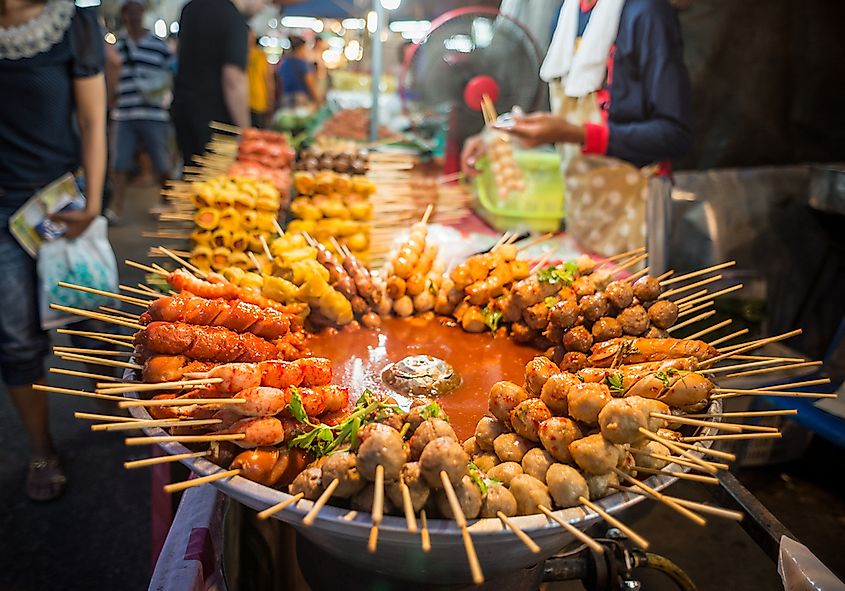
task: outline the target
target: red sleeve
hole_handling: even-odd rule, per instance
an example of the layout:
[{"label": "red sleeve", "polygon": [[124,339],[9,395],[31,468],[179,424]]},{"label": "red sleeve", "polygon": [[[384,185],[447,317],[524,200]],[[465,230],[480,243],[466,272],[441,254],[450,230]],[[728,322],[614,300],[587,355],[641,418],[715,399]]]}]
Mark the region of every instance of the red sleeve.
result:
[{"label": "red sleeve", "polygon": [[581,152],[584,154],[606,154],[609,140],[609,129],[607,125],[603,123],[599,124],[595,123],[584,123],[585,133],[585,142]]}]

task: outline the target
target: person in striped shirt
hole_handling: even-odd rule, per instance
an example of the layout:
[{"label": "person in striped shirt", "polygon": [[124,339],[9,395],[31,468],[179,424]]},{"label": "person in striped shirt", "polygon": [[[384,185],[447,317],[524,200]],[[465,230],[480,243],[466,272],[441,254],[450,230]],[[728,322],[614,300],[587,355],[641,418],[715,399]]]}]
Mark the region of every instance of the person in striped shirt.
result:
[{"label": "person in striped shirt", "polygon": [[122,60],[119,80],[113,100],[113,155],[112,194],[107,216],[112,222],[117,221],[122,213],[128,174],[133,168],[138,147],[142,147],[149,156],[161,183],[167,179],[170,168],[169,144],[170,132],[169,115],[165,105],[171,87],[172,75],[171,67],[173,56],[167,44],[143,27],[144,6],[142,0],[122,0],[121,15],[125,28],[115,46]]}]

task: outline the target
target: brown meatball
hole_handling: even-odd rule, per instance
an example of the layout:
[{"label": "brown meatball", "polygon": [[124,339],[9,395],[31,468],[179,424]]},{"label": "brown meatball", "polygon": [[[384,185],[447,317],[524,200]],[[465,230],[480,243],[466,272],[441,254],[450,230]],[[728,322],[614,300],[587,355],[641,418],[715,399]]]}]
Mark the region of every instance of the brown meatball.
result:
[{"label": "brown meatball", "polygon": [[571,328],[578,319],[579,311],[579,304],[574,300],[556,302],[549,311],[549,321],[554,325],[560,328],[565,329]]},{"label": "brown meatball", "polygon": [[574,441],[582,437],[581,431],[576,423],[570,419],[565,417],[554,417],[544,422],[540,427],[538,431],[542,445],[555,459],[561,462],[571,462],[572,458],[569,449],[569,445]]},{"label": "brown meatball", "polygon": [[405,422],[409,423],[408,434],[406,437],[410,437],[416,430],[426,419],[422,412],[433,403],[435,402],[433,399],[424,397],[414,399],[408,412],[405,418]]},{"label": "brown meatball", "polygon": [[621,337],[623,333],[622,327],[618,320],[612,317],[602,317],[595,322],[592,327],[591,333],[595,342],[600,342],[609,340],[615,338]]},{"label": "brown meatball", "polygon": [[289,492],[292,496],[303,492],[305,498],[312,501],[317,500],[323,491],[322,478],[322,469],[315,467],[304,469],[299,475],[297,475],[289,486]]},{"label": "brown meatball", "polygon": [[583,475],[574,468],[565,464],[555,463],[548,468],[546,475],[546,481],[550,494],[558,507],[564,508],[576,506],[580,505],[579,497],[582,496],[589,499],[589,488],[586,480]]},{"label": "brown meatball", "polygon": [[647,420],[646,428],[653,432],[657,432],[661,429],[667,427],[667,421],[664,419],[652,417],[650,413],[671,414],[670,407],[663,402],[649,398],[638,396],[628,396],[623,399],[628,401],[631,405],[639,409],[645,416]]},{"label": "brown meatball", "polygon": [[359,446],[375,433],[382,432],[389,432],[393,430],[393,427],[380,422],[373,422],[363,426],[358,430],[356,440],[357,445]]},{"label": "brown meatball", "polygon": [[617,492],[615,487],[619,485],[619,480],[616,472],[606,472],[608,473],[594,475],[588,474],[585,475],[589,491],[589,500],[596,500]]},{"label": "brown meatball", "polygon": [[[420,511],[425,505],[428,500],[430,492],[430,488],[422,477],[420,471],[419,462],[409,462],[404,465],[401,472],[401,477],[406,486],[408,487],[414,512]],[[393,504],[398,507],[402,507],[404,504],[402,493],[399,481],[390,481],[386,483],[386,493]]]},{"label": "brown meatball", "polygon": [[571,287],[575,292],[579,299],[585,296],[596,293],[596,286],[592,279],[586,276],[581,276],[572,281]]},{"label": "brown meatball", "polygon": [[660,284],[656,278],[649,276],[643,276],[634,283],[633,289],[634,295],[640,302],[647,302],[655,300],[659,297],[661,290]]},{"label": "brown meatball", "polygon": [[481,450],[488,451],[493,451],[493,441],[500,435],[510,430],[500,421],[491,417],[482,417],[477,424],[475,432],[475,439],[476,443]]},{"label": "brown meatball", "polygon": [[502,462],[520,462],[526,453],[535,446],[531,441],[520,436],[514,433],[507,433],[501,435],[494,440],[494,450],[496,454]]},{"label": "brown meatball", "polygon": [[[550,347],[544,351],[544,356],[552,360],[556,365],[562,362],[565,353],[565,349],[561,344],[553,347]],[[563,331],[561,331],[560,337],[557,342],[562,342]]]},{"label": "brown meatball", "polygon": [[401,469],[407,460],[404,442],[398,431],[392,428],[389,432],[381,431],[374,434],[360,445],[357,455],[357,468],[363,478],[374,481],[377,466],[382,465],[384,472],[384,478],[388,480],[394,480],[398,479]]},{"label": "brown meatball", "polygon": [[523,468],[523,473],[533,476],[542,482],[546,484],[546,473],[550,466],[555,463],[555,458],[546,450],[539,448],[534,448],[526,453],[522,460],[521,464]]},{"label": "brown meatball", "polygon": [[[350,499],[350,506],[353,510],[363,512],[371,512],[373,507],[375,487],[374,483],[368,483],[362,490]],[[383,497],[383,512],[386,514],[394,513],[396,509],[389,496]]]},{"label": "brown meatball", "polygon": [[321,467],[323,480],[326,486],[337,478],[339,480],[339,484],[334,493],[334,496],[342,498],[348,498],[356,494],[364,487],[366,483],[359,473],[355,454],[347,452],[338,452],[327,456]]},{"label": "brown meatball", "polygon": [[648,330],[642,335],[645,338],[657,339],[661,339],[670,338],[671,335],[665,330],[660,329],[655,326],[650,326]]},{"label": "brown meatball", "polygon": [[[661,443],[653,441],[646,441],[640,447],[635,449],[633,454],[636,459],[637,465],[641,467],[659,470],[665,467],[668,463],[667,461],[651,457],[648,455],[671,456],[671,451]],[[644,453],[637,453],[636,449],[641,451]]]},{"label": "brown meatball", "polygon": [[472,456],[472,461],[478,468],[484,472],[486,472],[500,463],[498,456],[492,451],[483,451]]},{"label": "brown meatball", "polygon": [[539,438],[537,431],[541,423],[551,417],[552,413],[542,401],[536,398],[531,398],[520,403],[511,413],[510,418],[512,427],[517,434],[531,441],[538,442]]},{"label": "brown meatball", "polygon": [[527,344],[533,341],[537,337],[537,332],[521,322],[514,322],[511,326],[511,335],[515,343]]},{"label": "brown meatball", "polygon": [[543,387],[547,380],[552,376],[559,373],[559,369],[549,358],[542,356],[538,356],[533,359],[526,365],[524,375],[526,389],[536,397],[540,396]]},{"label": "brown meatball", "polygon": [[589,361],[587,356],[585,353],[576,351],[570,351],[565,353],[561,362],[559,365],[560,369],[565,372],[575,373],[589,366]]},{"label": "brown meatball", "polygon": [[584,353],[588,353],[593,345],[593,338],[589,330],[583,326],[575,326],[566,332],[563,339],[563,344],[567,351],[574,351]]},{"label": "brown meatball", "polygon": [[520,403],[530,397],[530,394],[523,388],[511,382],[506,381],[502,381],[492,385],[488,398],[488,408],[492,414],[506,425],[510,425],[510,412]]},{"label": "brown meatball", "polygon": [[[481,510],[483,498],[481,492],[469,476],[465,475],[457,485],[454,485],[454,491],[464,516],[468,519],[472,519],[477,518]],[[443,490],[438,490],[435,494],[435,499],[436,505],[441,514],[448,518],[454,518],[448,498]]]},{"label": "brown meatball", "polygon": [[642,439],[643,435],[639,432],[639,428],[646,428],[648,424],[648,415],[635,403],[628,398],[615,398],[607,403],[598,415],[598,422],[603,436],[610,441],[617,444],[634,443]]},{"label": "brown meatball", "polygon": [[545,484],[533,477],[526,474],[522,474],[513,478],[509,490],[517,501],[518,514],[525,515],[540,513],[539,506],[543,506],[547,508],[551,507],[551,498]]},{"label": "brown meatball", "polygon": [[423,422],[415,431],[409,442],[411,460],[417,460],[425,447],[432,441],[440,437],[449,437],[457,442],[457,437],[451,425],[443,419],[433,418]]},{"label": "brown meatball", "polygon": [[495,484],[488,487],[488,491],[483,500],[480,515],[483,518],[490,518],[497,517],[499,511],[509,517],[516,516],[518,508],[516,500],[509,490],[500,484]]},{"label": "brown meatball", "polygon": [[528,327],[535,330],[543,330],[548,323],[549,315],[549,308],[545,302],[540,302],[525,309],[522,314],[523,320]]},{"label": "brown meatball", "polygon": [[[559,327],[551,323],[549,323],[543,332],[542,335],[550,341],[550,342],[558,344],[562,343],[563,336],[565,333],[565,329]],[[552,360],[555,356],[549,355],[547,351],[544,355]]]},{"label": "brown meatball", "polygon": [[677,320],[679,312],[677,304],[668,300],[658,300],[651,305],[648,310],[648,315],[649,319],[653,325],[660,329],[667,329],[673,325]]},{"label": "brown meatball", "polygon": [[633,303],[634,291],[632,285],[625,281],[613,281],[604,289],[604,294],[608,301],[615,309],[620,310],[629,306]]},{"label": "brown meatball", "polygon": [[573,441],[568,447],[573,460],[583,470],[591,474],[603,474],[609,472],[617,465],[619,458],[619,448],[612,443],[603,438],[601,434],[595,434]]},{"label": "brown meatball", "polygon": [[608,303],[606,297],[601,293],[594,294],[585,296],[579,300],[579,312],[587,321],[594,322],[608,313]]},{"label": "brown meatball", "polygon": [[489,478],[496,480],[502,483],[506,486],[510,486],[512,479],[516,476],[524,472],[520,463],[510,461],[498,464],[492,468],[486,473]]},{"label": "brown meatball", "polygon": [[540,398],[553,414],[560,416],[567,414],[568,407],[567,400],[567,394],[570,387],[581,382],[574,374],[567,372],[560,372],[551,376],[543,386],[541,393]]},{"label": "brown meatball", "polygon": [[599,412],[613,399],[607,386],[601,383],[580,383],[572,386],[569,390],[567,398],[569,416],[577,420],[594,426],[598,421]]},{"label": "brown meatball", "polygon": [[642,334],[649,328],[649,317],[647,312],[643,306],[639,305],[633,305],[621,311],[617,318],[622,328],[624,334],[637,336]]},{"label": "brown meatball", "polygon": [[470,459],[456,440],[448,437],[440,437],[430,442],[422,452],[419,462],[421,473],[429,486],[435,489],[442,488],[440,472],[445,471],[450,482],[455,486],[460,482],[462,477],[467,473],[467,465]]},{"label": "brown meatball", "polygon": [[476,455],[481,452],[481,450],[477,443],[476,438],[473,436],[463,442],[462,446],[465,452],[470,456]]}]

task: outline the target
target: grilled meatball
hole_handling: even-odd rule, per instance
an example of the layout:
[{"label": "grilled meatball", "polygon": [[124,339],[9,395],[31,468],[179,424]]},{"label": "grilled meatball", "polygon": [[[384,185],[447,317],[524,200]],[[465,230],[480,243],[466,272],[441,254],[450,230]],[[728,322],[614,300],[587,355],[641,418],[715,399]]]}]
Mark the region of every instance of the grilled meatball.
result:
[{"label": "grilled meatball", "polygon": [[523,469],[523,473],[533,476],[542,482],[546,484],[546,473],[550,466],[555,463],[555,458],[547,451],[541,448],[534,448],[526,453],[522,460],[521,464]]},{"label": "grilled meatball", "polygon": [[576,464],[583,470],[591,474],[603,474],[608,472],[617,465],[619,457],[619,449],[613,444],[605,439],[599,434],[595,434],[573,441],[569,446],[569,451]]},{"label": "grilled meatball", "polygon": [[579,299],[585,296],[596,293],[596,286],[592,279],[586,276],[581,276],[572,281],[571,287],[575,292]]},{"label": "grilled meatball", "polygon": [[522,314],[523,322],[530,328],[536,330],[542,330],[548,324],[549,312],[549,307],[542,301],[525,309]]},{"label": "grilled meatball", "polygon": [[543,446],[555,459],[561,462],[571,462],[572,458],[569,449],[569,445],[574,441],[581,438],[582,434],[576,423],[570,419],[565,417],[553,417],[540,425],[538,432]]},{"label": "grilled meatball", "polygon": [[522,402],[514,408],[510,415],[511,424],[515,432],[522,437],[531,441],[538,442],[539,438],[537,431],[541,423],[551,417],[552,413],[544,403],[538,398],[531,398]]},{"label": "grilled meatball", "polygon": [[564,335],[563,344],[567,351],[574,351],[584,353],[589,353],[593,343],[593,338],[589,330],[586,327],[578,325],[568,330]]},{"label": "grilled meatball", "polygon": [[511,461],[499,463],[486,473],[489,478],[502,482],[505,486],[509,486],[513,478],[518,475],[524,473],[520,463]]},{"label": "grilled meatball", "polygon": [[600,342],[609,340],[615,338],[621,337],[623,333],[622,327],[619,321],[612,317],[602,317],[595,322],[592,327],[591,333],[595,342]]},{"label": "grilled meatball", "polygon": [[677,304],[668,300],[657,300],[648,308],[648,316],[651,323],[659,329],[667,329],[673,325],[677,320],[679,312]]},{"label": "grilled meatball", "polygon": [[537,332],[521,322],[514,322],[511,326],[511,335],[515,343],[526,344],[530,343],[537,337]]},{"label": "grilled meatball", "polygon": [[550,495],[554,500],[557,506],[563,508],[571,507],[580,505],[579,497],[589,498],[589,488],[586,480],[583,475],[574,468],[565,464],[556,463],[550,466],[546,474],[546,481]]},{"label": "grilled meatball", "polygon": [[388,432],[394,430],[392,427],[380,422],[372,422],[362,427],[358,430],[356,443],[359,446],[371,436],[378,432]]},{"label": "grilled meatball", "polygon": [[[458,484],[454,485],[454,490],[464,516],[468,519],[473,519],[479,516],[482,505],[482,495],[479,489],[468,475],[464,475]],[[454,518],[446,493],[442,489],[435,492],[435,499],[436,505],[441,514],[448,518]]]},{"label": "grilled meatball", "polygon": [[671,452],[667,447],[660,443],[655,441],[646,441],[638,449],[644,453],[637,453],[634,449],[634,455],[637,465],[641,467],[659,470],[668,465],[667,461],[650,457],[644,454],[670,456]]},{"label": "grilled meatball", "polygon": [[497,455],[492,451],[484,451],[472,456],[472,461],[478,468],[484,472],[486,472],[491,468],[499,464],[500,461]]},{"label": "grilled meatball", "polygon": [[521,462],[526,452],[534,447],[532,442],[514,433],[506,433],[501,435],[494,440],[494,450],[496,454],[502,462]]},{"label": "grilled meatball", "polygon": [[619,460],[617,464],[617,469],[632,476],[636,476],[636,465],[637,463],[632,453],[623,446],[619,451]]},{"label": "grilled meatball", "polygon": [[491,388],[488,399],[488,408],[492,414],[506,425],[510,425],[510,412],[521,402],[529,398],[530,394],[523,388],[511,382],[505,381],[495,383]]},{"label": "grilled meatball", "polygon": [[423,414],[423,410],[430,406],[435,400],[426,397],[414,398],[404,421],[410,424],[408,431],[409,435],[412,435],[416,430],[427,419]]},{"label": "grilled meatball", "polygon": [[322,465],[322,476],[323,482],[327,485],[336,479],[339,479],[339,484],[334,493],[334,496],[342,498],[348,498],[358,493],[366,484],[357,468],[357,462],[355,454],[343,451],[332,454],[326,457]]},{"label": "grilled meatball", "polygon": [[610,304],[617,310],[621,310],[631,305],[633,301],[634,291],[630,283],[623,281],[613,281],[604,289],[604,294]]},{"label": "grilled meatball", "polygon": [[[350,506],[353,510],[363,512],[372,512],[375,488],[374,483],[367,483],[364,488],[350,499]],[[388,514],[396,512],[396,508],[386,494],[383,499],[383,513]]]},{"label": "grilled meatball", "polygon": [[[420,511],[425,505],[428,500],[430,493],[430,488],[422,477],[420,471],[419,462],[408,462],[402,467],[401,474],[401,478],[409,490],[411,500],[414,512]],[[390,500],[396,507],[402,507],[404,504],[399,480],[395,481],[390,481],[386,483],[386,492]]]},{"label": "grilled meatball", "polygon": [[494,484],[489,486],[481,507],[480,517],[485,518],[497,517],[499,511],[509,517],[516,516],[518,508],[516,500],[509,490],[500,484]]},{"label": "grilled meatball", "polygon": [[579,275],[587,275],[593,272],[596,266],[596,261],[586,254],[581,254],[576,260]]},{"label": "grilled meatball", "polygon": [[357,468],[363,478],[374,481],[377,465],[383,466],[385,480],[397,480],[402,467],[407,460],[403,439],[395,429],[388,431],[380,431],[375,433],[362,443],[358,450],[357,457]]},{"label": "grilled meatball", "polygon": [[563,329],[567,329],[572,327],[578,319],[579,311],[579,304],[574,300],[556,302],[549,311],[549,320],[553,325]]},{"label": "grilled meatball", "polygon": [[655,300],[659,297],[661,290],[660,284],[656,278],[649,276],[643,276],[634,283],[633,289],[634,295],[640,302],[647,302]]},{"label": "grilled meatball", "polygon": [[521,474],[512,479],[509,489],[517,502],[518,514],[525,515],[540,513],[538,506],[551,507],[551,498],[545,484],[533,477],[526,474]]},{"label": "grilled meatball", "polygon": [[289,493],[292,495],[303,493],[305,499],[316,501],[323,492],[322,477],[322,470],[317,467],[311,467],[304,470],[298,475],[294,479],[289,486]]},{"label": "grilled meatball", "polygon": [[500,421],[491,417],[482,417],[477,424],[475,432],[475,439],[476,443],[481,450],[488,451],[492,451],[495,438],[504,433],[508,432],[508,428]]},{"label": "grilled meatball", "polygon": [[526,366],[524,374],[526,389],[536,397],[540,396],[543,387],[547,380],[553,375],[559,373],[559,369],[549,358],[542,356],[538,356],[531,360]]},{"label": "grilled meatball", "polygon": [[605,296],[601,293],[584,296],[579,301],[579,312],[587,321],[594,322],[608,313],[608,302]]},{"label": "grilled meatball", "polygon": [[613,399],[607,386],[601,383],[582,383],[574,385],[570,388],[567,396],[568,412],[571,417],[577,420],[592,425],[597,423],[600,411]]},{"label": "grilled meatball", "polygon": [[440,437],[448,437],[457,442],[457,437],[451,425],[443,419],[434,418],[425,420],[415,431],[409,442],[411,460],[417,460],[425,447],[432,441]]},{"label": "grilled meatball", "polygon": [[601,410],[598,416],[598,422],[603,436],[608,440],[616,444],[633,443],[638,441],[643,437],[638,428],[647,428],[648,416],[637,403],[632,403],[630,398],[613,398]]},{"label": "grilled meatball", "polygon": [[585,353],[576,351],[570,351],[565,353],[559,366],[562,371],[574,373],[589,366],[589,361],[587,356]]},{"label": "grilled meatball", "polygon": [[442,487],[440,472],[445,471],[451,483],[456,486],[467,472],[467,465],[470,459],[456,440],[449,437],[440,437],[427,444],[419,459],[420,470],[426,482],[431,488],[438,489]]},{"label": "grilled meatball", "polygon": [[567,399],[567,394],[570,387],[581,382],[574,374],[566,372],[559,372],[551,376],[543,386],[540,397],[541,401],[546,405],[553,414],[558,415],[566,415],[568,410]]},{"label": "grilled meatball", "polygon": [[650,326],[649,328],[643,335],[644,338],[661,339],[670,338],[671,335],[665,330],[660,329],[654,326]]},{"label": "grilled meatball", "polygon": [[623,399],[627,401],[633,406],[639,409],[644,415],[647,421],[646,428],[652,432],[656,432],[661,429],[667,426],[667,420],[658,418],[651,417],[651,413],[671,414],[670,406],[660,401],[648,398],[637,396],[628,396]]},{"label": "grilled meatball", "polygon": [[617,492],[616,488],[619,484],[619,479],[615,472],[606,472],[608,473],[594,475],[586,474],[586,481],[589,488],[589,500],[596,500]]},{"label": "grilled meatball", "polygon": [[637,336],[642,334],[649,328],[649,317],[647,312],[643,306],[639,305],[633,305],[621,311],[617,318],[622,328],[624,334]]}]

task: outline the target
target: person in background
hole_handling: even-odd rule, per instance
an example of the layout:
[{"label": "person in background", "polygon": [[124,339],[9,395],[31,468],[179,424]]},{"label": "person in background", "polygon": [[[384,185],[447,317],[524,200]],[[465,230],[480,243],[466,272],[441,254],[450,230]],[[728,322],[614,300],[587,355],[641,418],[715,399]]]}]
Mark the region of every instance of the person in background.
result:
[{"label": "person in background", "polygon": [[40,326],[36,264],[10,233],[7,219],[37,191],[68,172],[75,172],[81,165],[84,172],[86,205],[85,209],[51,216],[66,223],[68,239],[78,237],[100,213],[106,165],[106,99],[103,33],[94,10],[79,8],[66,0],[2,0],[0,8],[0,74],[3,91],[3,107],[0,111],[0,274],[3,282],[0,291],[0,373],[25,429],[32,456],[24,490],[31,500],[44,501],[54,499],[64,491],[65,479],[49,429],[47,395],[32,389],[33,384],[44,381],[44,362],[49,350],[49,338]]},{"label": "person in background", "polygon": [[258,43],[257,39],[253,31],[249,31],[249,43],[250,47],[248,59],[247,71],[249,83],[249,102],[252,126],[263,129],[269,125],[269,120],[273,110],[275,94],[275,78],[271,67],[267,60],[267,55]]},{"label": "person in background", "polygon": [[306,42],[302,37],[296,36],[289,37],[290,47],[278,68],[281,91],[281,99],[285,107],[290,107],[310,103],[320,104],[321,100],[316,82],[316,75]]},{"label": "person in background", "polygon": [[[582,245],[606,256],[644,245],[647,186],[650,176],[669,174],[668,160],[683,155],[692,144],[692,106],[689,76],[683,61],[680,28],[675,11],[667,0],[565,0],[540,75],[549,84],[552,111],[515,116],[511,132],[529,147],[553,143],[559,146],[566,183],[567,229]],[[478,135],[465,142],[462,167],[467,174],[475,174],[474,163],[483,146]]]},{"label": "person in background", "polygon": [[327,38],[319,34],[314,41],[311,51],[315,74],[315,85],[318,95],[324,99],[327,95],[330,83],[327,66],[323,56],[324,52],[329,49],[329,44]]},{"label": "person in background", "polygon": [[249,95],[247,74],[248,38],[249,27],[246,20],[261,11],[265,5],[265,0],[191,0],[183,8],[180,19],[178,65],[174,88],[174,98],[171,113],[178,144],[185,163],[190,163],[193,156],[201,154],[211,137],[210,122],[215,121],[247,128],[250,124]]},{"label": "person in background", "polygon": [[170,65],[172,54],[166,43],[143,27],[144,6],[142,0],[123,0],[120,13],[125,28],[115,45],[121,59],[120,75],[113,100],[112,118],[114,122],[113,131],[112,193],[108,208],[104,214],[111,222],[117,222],[122,214],[128,176],[134,165],[138,146],[142,146],[149,156],[160,184],[163,188],[171,167],[169,148],[170,127],[169,116],[164,104],[172,79]]}]

